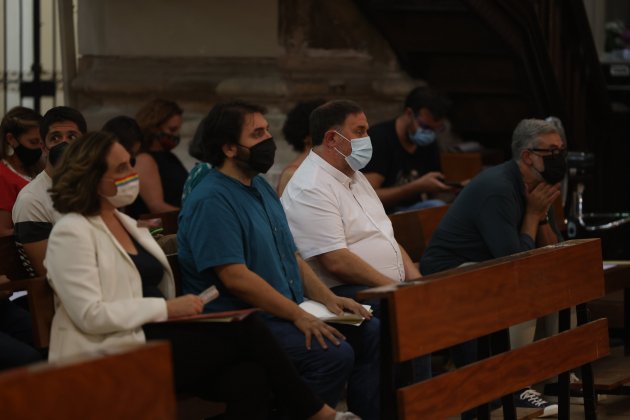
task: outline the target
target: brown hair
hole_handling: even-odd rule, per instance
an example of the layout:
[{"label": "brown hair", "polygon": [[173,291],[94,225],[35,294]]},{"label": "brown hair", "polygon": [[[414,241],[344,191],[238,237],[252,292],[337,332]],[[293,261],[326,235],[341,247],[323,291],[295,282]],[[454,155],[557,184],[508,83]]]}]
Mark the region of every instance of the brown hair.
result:
[{"label": "brown hair", "polygon": [[19,106],[13,108],[5,115],[0,124],[0,159],[5,158],[7,155],[8,142],[6,140],[6,136],[10,134],[17,139],[29,130],[33,128],[38,128],[40,124],[42,117],[39,113],[29,108]]},{"label": "brown hair", "polygon": [[136,114],[136,120],[143,133],[143,140],[141,150],[148,150],[153,140],[152,135],[159,131],[159,127],[175,115],[182,115],[183,111],[175,102],[162,99],[154,99],[143,106]]},{"label": "brown hair", "polygon": [[106,158],[113,144],[117,142],[116,136],[108,132],[98,131],[85,134],[80,140],[70,143],[64,151],[60,160],[53,170],[52,179],[52,187],[49,191],[52,199],[54,208],[62,214],[74,212],[87,216],[97,214],[100,209],[100,198],[98,192],[98,187],[101,179],[107,170],[107,163]]}]

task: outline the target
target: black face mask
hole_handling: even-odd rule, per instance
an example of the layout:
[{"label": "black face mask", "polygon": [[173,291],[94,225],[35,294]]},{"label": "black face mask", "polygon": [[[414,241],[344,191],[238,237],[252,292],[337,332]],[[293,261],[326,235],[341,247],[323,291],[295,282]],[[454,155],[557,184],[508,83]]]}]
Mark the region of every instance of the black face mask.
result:
[{"label": "black face mask", "polygon": [[57,163],[68,145],[68,143],[64,141],[54,146],[50,149],[49,150],[48,157],[49,161],[53,167],[56,166]]},{"label": "black face mask", "polygon": [[247,163],[252,170],[258,173],[265,173],[270,169],[274,162],[276,147],[275,143],[272,137],[271,137],[249,148],[241,145],[236,146],[249,150],[249,157],[244,156],[237,152],[237,159]]},{"label": "black face mask", "polygon": [[566,157],[561,154],[543,156],[544,170],[540,174],[547,183],[552,185],[557,183],[563,180],[566,174],[567,170],[567,164]]},{"label": "black face mask", "polygon": [[14,149],[15,153],[24,166],[28,167],[36,163],[40,159],[42,152],[41,148],[33,149],[28,148],[20,144]]}]

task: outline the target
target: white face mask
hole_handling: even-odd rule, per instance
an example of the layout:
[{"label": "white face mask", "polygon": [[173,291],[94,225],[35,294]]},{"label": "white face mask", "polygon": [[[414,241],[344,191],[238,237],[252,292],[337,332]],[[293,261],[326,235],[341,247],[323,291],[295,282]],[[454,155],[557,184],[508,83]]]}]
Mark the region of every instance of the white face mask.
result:
[{"label": "white face mask", "polygon": [[114,196],[104,196],[114,207],[118,208],[127,206],[133,203],[137,198],[139,191],[139,178],[137,173],[133,173],[129,175],[115,180],[113,181],[118,190]]},{"label": "white face mask", "polygon": [[365,167],[371,159],[373,151],[371,141],[369,136],[353,139],[352,141],[348,139],[340,133],[336,131],[336,133],[351,144],[352,150],[351,154],[348,157],[335,148],[336,151],[343,156],[350,167],[356,172]]}]

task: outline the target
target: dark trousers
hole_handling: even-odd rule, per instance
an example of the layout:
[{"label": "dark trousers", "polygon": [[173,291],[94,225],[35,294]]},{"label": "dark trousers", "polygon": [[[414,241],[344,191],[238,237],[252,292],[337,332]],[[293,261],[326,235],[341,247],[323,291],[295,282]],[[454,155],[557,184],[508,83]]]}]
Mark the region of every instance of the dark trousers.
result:
[{"label": "dark trousers", "polygon": [[268,419],[272,400],[289,419],[303,419],[313,415],[323,407],[323,403],[300,378],[297,372],[264,323],[258,316],[253,315],[242,321],[230,323],[161,323],[145,325],[144,329],[147,340],[161,339],[170,341],[172,346],[175,380],[177,390],[196,394],[204,398],[228,403],[225,419]]},{"label": "dark trousers", "polygon": [[273,334],[296,367],[304,381],[327,403],[334,407],[341,398],[345,384],[347,383],[347,408],[365,420],[375,420],[379,418],[380,409],[379,386],[380,381],[379,362],[379,320],[374,318],[358,327],[333,324],[347,339],[336,346],[326,338],[327,349],[322,348],[316,339],[312,338],[310,351],[305,347],[305,334],[289,321],[274,318],[265,320]]},{"label": "dark trousers", "polygon": [[42,360],[42,356],[32,345],[33,334],[30,314],[25,310],[7,299],[0,300],[0,370],[16,367]]}]

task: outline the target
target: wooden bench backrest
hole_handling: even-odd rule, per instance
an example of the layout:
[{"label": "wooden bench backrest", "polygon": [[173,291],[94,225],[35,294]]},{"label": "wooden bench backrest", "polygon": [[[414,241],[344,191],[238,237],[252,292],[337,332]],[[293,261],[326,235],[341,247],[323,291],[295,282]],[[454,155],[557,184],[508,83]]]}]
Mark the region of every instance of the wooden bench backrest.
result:
[{"label": "wooden bench backrest", "polygon": [[178,222],[179,210],[175,210],[173,211],[158,213],[144,214],[139,216],[139,220],[156,219],[161,219],[162,221],[163,235],[176,234],[178,229]]},{"label": "wooden bench backrest", "polygon": [[414,262],[420,261],[422,254],[428,245],[432,235],[449,206],[441,206],[392,214],[389,217],[392,223],[395,238],[398,242],[406,251]]},{"label": "wooden bench backrest", "polygon": [[120,353],[87,357],[62,363],[50,364],[44,363],[16,369],[0,374],[0,405],[3,419],[74,419],[87,418],[95,420],[104,419],[175,419],[176,411],[170,346],[164,342],[153,342],[139,347],[129,348]]},{"label": "wooden bench backrest", "polygon": [[16,245],[14,236],[5,236],[0,238],[0,274],[5,275],[10,279],[15,280],[25,279],[30,277],[19,256],[19,252]]},{"label": "wooden bench backrest", "polygon": [[[384,298],[388,320],[385,324],[391,339],[392,362],[401,362],[505,329],[511,326],[601,297],[605,293],[600,243],[597,239],[572,241],[474,265],[451,270],[425,277],[415,284],[374,288],[360,294],[360,298]],[[606,320],[599,320],[507,353],[492,357],[430,380],[397,390],[400,418],[441,418],[457,414],[483,403],[603,356],[609,352]]]},{"label": "wooden bench backrest", "polygon": [[49,344],[50,332],[50,328],[54,314],[54,307],[53,292],[46,280],[45,277],[31,278],[29,274],[25,269],[19,256],[19,252],[16,245],[13,236],[0,238],[0,274],[6,275],[12,281],[2,286],[2,290],[10,291],[14,292],[19,291],[28,291],[27,297],[29,310],[33,324],[33,336],[35,346],[41,348],[47,348]]},{"label": "wooden bench backrest", "polygon": [[464,152],[456,153],[442,152],[440,155],[441,169],[447,180],[460,182],[473,177],[479,173],[483,167],[482,156],[480,152]]}]

